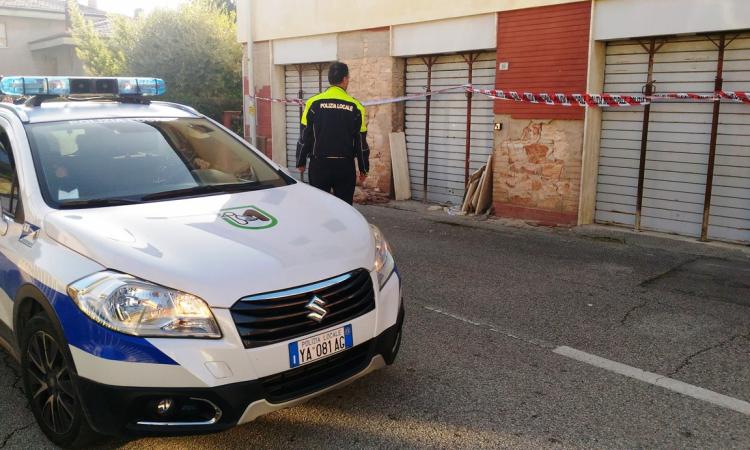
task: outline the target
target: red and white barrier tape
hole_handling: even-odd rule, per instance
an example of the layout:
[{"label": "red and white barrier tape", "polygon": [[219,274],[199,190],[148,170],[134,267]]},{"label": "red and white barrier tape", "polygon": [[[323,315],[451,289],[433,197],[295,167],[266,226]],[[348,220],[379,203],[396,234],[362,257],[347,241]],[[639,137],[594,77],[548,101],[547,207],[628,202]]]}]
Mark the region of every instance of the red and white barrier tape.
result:
[{"label": "red and white barrier tape", "polygon": [[535,104],[570,106],[576,105],[581,106],[597,106],[601,107],[606,106],[641,106],[649,103],[649,99],[644,96],[616,95],[617,94],[579,94],[555,93],[551,94],[545,93],[536,93],[512,91],[507,91],[495,89],[478,89],[467,86],[466,90],[500,100],[507,100],[526,103]]},{"label": "red and white barrier tape", "polygon": [[276,103],[292,104],[302,106],[304,106],[304,100],[296,98],[271,98],[255,96],[246,96],[252,99],[259,101],[264,101]]},{"label": "red and white barrier tape", "polygon": [[[720,91],[713,93],[659,93],[648,96],[644,95],[556,93],[535,93],[493,89],[480,89],[467,85],[457,85],[427,92],[390,98],[368,100],[361,103],[365,106],[372,106],[395,103],[429,97],[460,89],[479,94],[495,99],[527,103],[531,104],[592,107],[620,107],[641,106],[660,101],[677,100],[707,102],[725,100],[738,103],[750,104],[750,92]],[[304,106],[305,100],[294,98],[273,98],[249,96],[258,101],[263,101]]]},{"label": "red and white barrier tape", "polygon": [[414,100],[420,98],[424,98],[451,91],[461,89],[467,89],[469,85],[458,85],[417,94],[412,94],[393,98],[369,100],[361,103],[365,106],[370,106],[394,103],[397,103],[403,101]]},{"label": "red and white barrier tape", "polygon": [[494,99],[505,100],[535,104],[570,106],[576,105],[584,107],[618,107],[641,106],[659,101],[672,100],[705,101],[715,101],[726,100],[734,102],[750,104],[750,92],[719,91],[710,94],[700,93],[661,93],[648,96],[640,95],[600,94],[535,93],[512,91],[507,91],[495,89],[479,89],[467,86],[467,91],[485,95]]},{"label": "red and white barrier tape", "polygon": [[[375,99],[362,102],[363,106],[371,106],[394,103],[432,96],[454,90],[463,89],[467,88],[467,85],[458,85],[417,94],[412,94],[393,98]],[[297,98],[271,98],[255,96],[247,96],[259,101],[265,101],[278,103],[291,104],[301,106],[305,106],[305,100]]]}]

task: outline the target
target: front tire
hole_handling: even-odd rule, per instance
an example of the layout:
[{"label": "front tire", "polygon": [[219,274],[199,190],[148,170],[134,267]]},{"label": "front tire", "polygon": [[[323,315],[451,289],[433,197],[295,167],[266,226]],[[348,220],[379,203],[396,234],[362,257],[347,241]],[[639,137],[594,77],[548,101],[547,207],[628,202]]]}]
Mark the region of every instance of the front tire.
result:
[{"label": "front tire", "polygon": [[21,367],[25,393],[31,409],[41,430],[55,444],[62,447],[78,447],[91,442],[96,436],[91,429],[83,411],[75,384],[75,370],[65,340],[55,329],[48,317],[41,314],[34,317],[25,325],[21,341]]}]

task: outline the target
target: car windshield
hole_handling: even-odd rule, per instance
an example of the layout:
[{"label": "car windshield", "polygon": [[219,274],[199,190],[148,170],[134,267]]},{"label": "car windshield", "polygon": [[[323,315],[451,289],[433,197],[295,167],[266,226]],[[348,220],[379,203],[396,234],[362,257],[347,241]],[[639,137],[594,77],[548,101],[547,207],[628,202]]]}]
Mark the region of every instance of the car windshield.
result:
[{"label": "car windshield", "polygon": [[235,137],[203,118],[164,118],[132,119],[128,118],[69,121],[26,125],[43,194],[49,205],[57,208],[99,206],[178,198],[216,193],[248,191],[283,186],[293,182],[289,177],[278,171]]}]

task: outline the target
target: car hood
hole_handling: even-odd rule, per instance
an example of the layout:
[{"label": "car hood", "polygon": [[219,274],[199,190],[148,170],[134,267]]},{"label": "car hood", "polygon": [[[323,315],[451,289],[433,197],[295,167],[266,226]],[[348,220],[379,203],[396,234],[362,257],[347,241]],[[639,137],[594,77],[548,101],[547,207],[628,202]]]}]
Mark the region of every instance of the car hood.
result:
[{"label": "car hood", "polygon": [[374,258],[373,240],[368,224],[359,212],[334,197],[303,184],[265,190],[113,207],[55,211],[46,216],[42,226],[43,232],[56,241],[106,267],[201,297],[214,307],[228,307],[244,296],[308,284],[361,268],[372,269]]}]

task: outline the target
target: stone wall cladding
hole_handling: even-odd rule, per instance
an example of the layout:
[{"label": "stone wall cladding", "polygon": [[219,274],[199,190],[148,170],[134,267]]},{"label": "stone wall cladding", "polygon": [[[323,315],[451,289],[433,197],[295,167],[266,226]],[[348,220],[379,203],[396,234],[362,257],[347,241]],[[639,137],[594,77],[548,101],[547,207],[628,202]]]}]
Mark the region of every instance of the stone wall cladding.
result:
[{"label": "stone wall cladding", "polygon": [[[348,92],[353,96],[361,100],[393,97],[403,95],[404,89],[403,59],[389,57],[390,39],[389,30],[371,30],[339,34],[338,38],[339,58],[349,65],[351,81]],[[368,143],[370,147],[370,174],[364,187],[386,193],[391,192],[391,163],[389,141],[389,132],[403,130],[403,104],[388,104],[366,107],[368,120]]]},{"label": "stone wall cladding", "polygon": [[507,116],[497,116],[496,120],[504,125],[504,132],[497,134],[495,140],[493,201],[499,210],[520,212],[522,217],[524,210],[542,210],[550,213],[550,220],[564,222],[574,221],[578,208],[582,144],[583,122],[578,120],[531,120],[513,119]]}]

